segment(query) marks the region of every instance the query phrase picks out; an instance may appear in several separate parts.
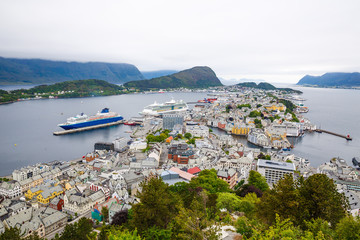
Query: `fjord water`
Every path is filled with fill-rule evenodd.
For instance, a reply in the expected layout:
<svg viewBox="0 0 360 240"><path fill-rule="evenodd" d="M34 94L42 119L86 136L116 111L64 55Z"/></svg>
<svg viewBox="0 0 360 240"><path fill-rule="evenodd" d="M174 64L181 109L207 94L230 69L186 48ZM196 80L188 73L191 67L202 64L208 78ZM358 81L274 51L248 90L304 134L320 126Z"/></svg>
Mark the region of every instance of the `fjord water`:
<svg viewBox="0 0 360 240"><path fill-rule="evenodd" d="M206 93L167 93L163 94L134 94L92 98L54 99L25 101L0 106L0 176L10 174L12 170L26 165L57 160L65 161L79 158L93 150L94 143L100 141L111 142L117 137L130 135L125 132L131 130L131 127L123 125L60 136L53 136L52 132L62 130L56 125L65 122L67 118L83 112L89 115L93 114L105 107L109 107L110 109L123 115L125 119L135 116L146 106L154 102L164 102L172 99L182 99L187 102L197 101L206 97ZM351 165L351 157L360 156L360 91L354 90L310 88L297 88L305 93L301 96L308 100L304 102L311 110L304 115L323 129L343 134L349 134L353 137L353 141L346 141L345 139L323 133L307 133L304 137L290 140L295 142L295 147L291 152L309 159L312 165L316 166L327 161L333 157L342 157Z"/></svg>
<svg viewBox="0 0 360 240"><path fill-rule="evenodd" d="M342 138L324 133L308 133L303 137L295 140L295 148L291 151L298 155L309 159L312 165L315 166L328 161L334 157L340 157L346 160L348 164L352 166L351 159L356 156L360 156L360 90L343 89L313 88L301 87L294 88L303 91L301 97L307 100L303 103L310 108L310 111L303 115L319 128L344 135L350 135L354 140L348 141Z"/></svg>

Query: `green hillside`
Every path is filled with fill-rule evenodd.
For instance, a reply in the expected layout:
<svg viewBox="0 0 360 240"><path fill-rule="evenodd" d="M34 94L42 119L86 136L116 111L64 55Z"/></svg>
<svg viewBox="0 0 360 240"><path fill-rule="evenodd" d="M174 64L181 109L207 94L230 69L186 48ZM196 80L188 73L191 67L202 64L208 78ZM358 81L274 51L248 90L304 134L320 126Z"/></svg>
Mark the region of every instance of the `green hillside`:
<svg viewBox="0 0 360 240"><path fill-rule="evenodd" d="M171 75L155 78L148 80L132 81L124 84L125 87L133 87L143 89L143 90L155 88L156 89L179 88L183 87L188 88L204 88L216 86L222 86L222 84L212 69L208 67L195 67L190 69L179 72Z"/></svg>

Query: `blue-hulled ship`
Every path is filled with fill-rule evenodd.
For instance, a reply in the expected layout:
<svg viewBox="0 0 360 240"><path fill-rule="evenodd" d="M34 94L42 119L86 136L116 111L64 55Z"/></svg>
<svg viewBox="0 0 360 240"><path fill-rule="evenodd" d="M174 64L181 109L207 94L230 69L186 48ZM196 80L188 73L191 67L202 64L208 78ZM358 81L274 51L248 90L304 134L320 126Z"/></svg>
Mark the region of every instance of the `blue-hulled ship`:
<svg viewBox="0 0 360 240"><path fill-rule="evenodd" d="M86 114L82 113L74 117L72 117L68 118L66 123L60 124L58 126L66 130L67 130L86 127L92 126L109 123L115 122L119 121L123 119L123 117L117 113L113 112L109 112L109 108L105 108L101 110L103 111L97 113L96 115L88 117Z"/></svg>

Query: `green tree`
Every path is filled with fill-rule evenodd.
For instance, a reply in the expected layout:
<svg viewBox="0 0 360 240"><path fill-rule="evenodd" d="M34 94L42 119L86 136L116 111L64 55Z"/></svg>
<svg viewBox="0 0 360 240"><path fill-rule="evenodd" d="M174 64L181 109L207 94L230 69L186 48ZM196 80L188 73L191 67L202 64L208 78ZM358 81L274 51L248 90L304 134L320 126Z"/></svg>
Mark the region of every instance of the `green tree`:
<svg viewBox="0 0 360 240"><path fill-rule="evenodd" d="M348 206L346 197L342 194L337 191L336 186L332 180L324 174L315 174L300 183L299 191L301 198L300 202L304 220L309 220L314 219L321 218L331 223L332 226L335 226L341 219L345 217L347 212Z"/></svg>
<svg viewBox="0 0 360 240"><path fill-rule="evenodd" d="M250 185L252 185L259 189L263 192L269 189L269 187L264 176L263 176L259 173L255 171L251 170L249 174L248 183Z"/></svg>
<svg viewBox="0 0 360 240"><path fill-rule="evenodd" d="M185 133L184 136L185 138L190 139L192 137L191 133Z"/></svg>
<svg viewBox="0 0 360 240"><path fill-rule="evenodd" d="M335 233L333 229L330 228L329 222L326 221L320 218L316 218L318 219L313 219L310 221L305 221L305 223L307 231L311 232L315 238L319 238L319 240L322 236L325 239L334 239L334 237Z"/></svg>
<svg viewBox="0 0 360 240"><path fill-rule="evenodd" d="M20 240L21 238L21 234L20 229L11 227L9 228L5 228L5 230L0 236L0 240Z"/></svg>
<svg viewBox="0 0 360 240"><path fill-rule="evenodd" d="M190 182L190 186L192 189L196 189L198 187L205 189L211 193L228 192L230 192L229 184L223 180L217 177L217 173L215 169L211 169L211 170L206 169L202 171L201 171L198 176L197 178L193 178Z"/></svg>
<svg viewBox="0 0 360 240"><path fill-rule="evenodd" d="M222 192L218 194L217 202L216 205L218 209L222 209L224 208L231 212L234 211L239 210L239 207L241 203L241 201L237 195L233 193L226 192Z"/></svg>
<svg viewBox="0 0 360 240"><path fill-rule="evenodd" d="M62 234L60 238L62 240L72 239L83 240L88 240L89 237L92 230L92 222L91 220L84 217L82 217L79 221L73 224L69 224L65 226L64 232Z"/></svg>
<svg viewBox="0 0 360 240"><path fill-rule="evenodd" d="M176 216L173 222L172 227L172 233L173 231L172 239L192 239L196 240L211 239L218 239L216 235L218 228L214 226L214 222L208 220L206 208L207 196L204 192L200 192L199 196L196 200L192 202L190 208L181 208L179 212Z"/></svg>
<svg viewBox="0 0 360 240"><path fill-rule="evenodd" d="M109 212L108 208L104 206L103 208L102 206L101 212L103 216L103 221L105 222L109 222Z"/></svg>
<svg viewBox="0 0 360 240"><path fill-rule="evenodd" d="M111 240L141 240L144 238L141 238L138 234L136 230L135 230L131 232L127 230L122 231L118 230L114 231L111 231L108 236L108 239Z"/></svg>
<svg viewBox="0 0 360 240"><path fill-rule="evenodd" d="M349 240L356 239L360 239L360 219L358 218L353 218L351 215L350 217L346 217L340 220L336 227L336 238L338 239Z"/></svg>
<svg viewBox="0 0 360 240"><path fill-rule="evenodd" d="M170 240L172 235L172 231L168 229L161 229L155 226L149 228L143 233L143 237L146 239L157 240Z"/></svg>
<svg viewBox="0 0 360 240"><path fill-rule="evenodd" d="M299 216L301 211L303 211L300 206L300 197L297 184L291 175L286 175L283 179L279 180L277 184L274 185L272 189L264 193L259 204L257 213L259 218L264 220L268 224L272 225L275 221L276 215L279 215L281 219L289 219L293 222L298 223L302 221Z"/></svg>
<svg viewBox="0 0 360 240"><path fill-rule="evenodd" d="M155 226L161 229L166 229L168 225L177 213L177 205L178 203L173 195L169 189L168 185L163 182L161 178L153 178L147 182L143 182L141 185L142 191L136 196L140 199L140 203L133 205L132 209L133 213L132 220L132 225L139 230L141 234L145 231L151 227Z"/></svg>

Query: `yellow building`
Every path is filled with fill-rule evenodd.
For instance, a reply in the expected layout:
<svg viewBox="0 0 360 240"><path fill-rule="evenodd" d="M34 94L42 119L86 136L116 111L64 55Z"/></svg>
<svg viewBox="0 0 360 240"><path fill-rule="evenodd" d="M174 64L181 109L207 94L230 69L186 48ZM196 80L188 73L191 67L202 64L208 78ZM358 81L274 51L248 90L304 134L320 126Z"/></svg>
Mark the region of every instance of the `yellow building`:
<svg viewBox="0 0 360 240"><path fill-rule="evenodd" d="M232 134L239 135L247 135L249 133L250 129L250 128L246 126L244 127L238 126L234 126L231 131Z"/></svg>
<svg viewBox="0 0 360 240"><path fill-rule="evenodd" d="M286 109L286 107L281 103L277 104L275 104L263 106L267 109L265 110L272 111L277 111L277 110L281 111L285 111Z"/></svg>
<svg viewBox="0 0 360 240"><path fill-rule="evenodd" d="M42 192L43 192L43 189L39 186L35 187L34 187L30 189L24 194L27 199L31 199L35 196L36 196Z"/></svg>
<svg viewBox="0 0 360 240"><path fill-rule="evenodd" d="M37 198L38 202L44 205L46 205L50 203L51 199L55 198L55 197L60 195L64 192L61 186L59 184L58 186L52 187L48 189L46 189L37 196Z"/></svg>

